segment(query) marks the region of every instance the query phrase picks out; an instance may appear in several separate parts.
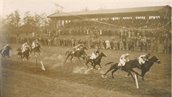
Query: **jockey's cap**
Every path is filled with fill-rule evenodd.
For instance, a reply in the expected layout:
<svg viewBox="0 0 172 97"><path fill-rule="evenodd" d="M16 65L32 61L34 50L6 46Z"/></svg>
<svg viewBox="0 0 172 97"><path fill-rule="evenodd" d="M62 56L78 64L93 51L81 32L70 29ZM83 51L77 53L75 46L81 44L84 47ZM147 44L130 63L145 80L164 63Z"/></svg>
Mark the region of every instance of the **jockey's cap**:
<svg viewBox="0 0 172 97"><path fill-rule="evenodd" d="M147 54L148 56L151 55L149 51Z"/></svg>
<svg viewBox="0 0 172 97"><path fill-rule="evenodd" d="M129 53L124 54L127 56L129 56Z"/></svg>
<svg viewBox="0 0 172 97"><path fill-rule="evenodd" d="M151 56L151 54L149 53L147 53L146 56L147 57Z"/></svg>

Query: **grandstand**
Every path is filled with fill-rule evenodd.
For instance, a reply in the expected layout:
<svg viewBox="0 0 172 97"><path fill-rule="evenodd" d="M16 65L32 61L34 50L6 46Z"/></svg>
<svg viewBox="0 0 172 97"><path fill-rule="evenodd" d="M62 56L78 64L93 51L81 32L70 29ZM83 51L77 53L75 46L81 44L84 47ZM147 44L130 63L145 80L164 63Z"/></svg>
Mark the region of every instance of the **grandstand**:
<svg viewBox="0 0 172 97"><path fill-rule="evenodd" d="M167 53L171 52L171 7L167 5L168 6L161 6L145 7L133 8L115 9L91 10L76 12L67 12L55 13L48 16L48 18L52 19L54 23L54 27L50 31L54 32L58 35L58 39L67 40L71 40L71 38L75 40L76 40L74 44L76 44L81 41L85 44L88 44L90 48L100 47L101 48L106 48L105 41L110 41L111 49L120 50L128 50L145 51L160 52Z"/></svg>
<svg viewBox="0 0 172 97"><path fill-rule="evenodd" d="M167 30L167 32L169 32L171 23L170 22L171 16L170 18L171 13L171 9L170 6L155 6L153 7L145 7L135 8L115 9L93 10L91 11L73 12L69 12L55 13L48 16L48 18L52 19L54 22L54 30L59 31L60 29L61 33L61 34L68 35L80 35L92 33L95 33L103 35L113 35L119 33L119 31L124 30L150 30Z"/></svg>

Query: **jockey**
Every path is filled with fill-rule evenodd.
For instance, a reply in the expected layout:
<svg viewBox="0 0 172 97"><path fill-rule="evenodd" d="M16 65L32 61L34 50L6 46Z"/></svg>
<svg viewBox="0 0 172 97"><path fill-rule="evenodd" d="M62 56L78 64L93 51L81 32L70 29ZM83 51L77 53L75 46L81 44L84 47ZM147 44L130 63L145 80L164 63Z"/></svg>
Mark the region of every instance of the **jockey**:
<svg viewBox="0 0 172 97"><path fill-rule="evenodd" d="M129 61L129 54L127 52L126 54L122 54L119 61L118 66L123 67L121 66L125 66L125 63Z"/></svg>
<svg viewBox="0 0 172 97"><path fill-rule="evenodd" d="M77 51L81 50L84 46L83 44L79 44L73 47L73 52L71 53L75 53L75 51Z"/></svg>
<svg viewBox="0 0 172 97"><path fill-rule="evenodd" d="M142 65L147 61L149 60L150 54L149 52L148 54L140 55L138 59L140 65Z"/></svg>
<svg viewBox="0 0 172 97"><path fill-rule="evenodd" d="M2 49L1 53L3 54L3 53L7 48L8 46L9 48L9 44L6 44Z"/></svg>
<svg viewBox="0 0 172 97"><path fill-rule="evenodd" d="M90 58L90 59L94 60L95 59L99 56L100 50L101 49L98 49L94 52L93 52Z"/></svg>
<svg viewBox="0 0 172 97"><path fill-rule="evenodd" d="M33 49L39 45L39 44L38 40L36 40L32 42L32 49Z"/></svg>
<svg viewBox="0 0 172 97"><path fill-rule="evenodd" d="M29 47L28 43L26 42L23 44L22 45L21 50L22 48L22 53L26 51L27 47Z"/></svg>

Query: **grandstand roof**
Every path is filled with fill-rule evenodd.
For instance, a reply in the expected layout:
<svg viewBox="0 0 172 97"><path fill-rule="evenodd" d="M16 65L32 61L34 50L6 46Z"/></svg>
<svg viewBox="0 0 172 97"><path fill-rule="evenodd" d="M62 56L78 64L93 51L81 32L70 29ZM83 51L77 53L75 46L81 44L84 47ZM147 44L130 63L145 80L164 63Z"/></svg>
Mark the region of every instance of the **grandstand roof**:
<svg viewBox="0 0 172 97"><path fill-rule="evenodd" d="M81 16L94 15L109 14L125 13L129 13L142 12L147 12L158 11L166 7L170 7L168 5L166 6L159 6L145 7L130 8L116 9L109 9L95 10L82 11L74 12L69 12L55 13L48 16L49 18L62 17L77 16Z"/></svg>

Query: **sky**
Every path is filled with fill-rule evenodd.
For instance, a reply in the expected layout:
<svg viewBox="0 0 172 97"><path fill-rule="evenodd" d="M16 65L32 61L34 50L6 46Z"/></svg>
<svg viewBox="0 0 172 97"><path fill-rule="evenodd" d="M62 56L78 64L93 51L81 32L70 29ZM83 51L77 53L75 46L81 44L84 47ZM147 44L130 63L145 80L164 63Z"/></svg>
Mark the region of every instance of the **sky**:
<svg viewBox="0 0 172 97"><path fill-rule="evenodd" d="M55 5L55 3L61 5L59 6L63 6L63 11L67 12L74 11L80 11L87 8L89 10L96 10L101 8L106 9L111 9L126 8L137 7L152 6L167 5L171 4L170 0L0 0L0 16L3 17L15 11L17 9L22 16L25 12L29 11L32 13L36 13L38 14L45 13L48 15L54 13L57 8Z"/></svg>

